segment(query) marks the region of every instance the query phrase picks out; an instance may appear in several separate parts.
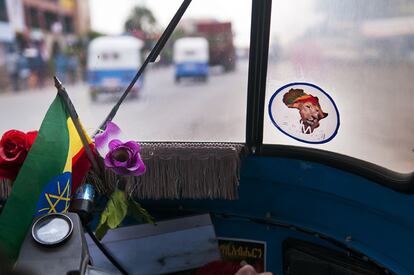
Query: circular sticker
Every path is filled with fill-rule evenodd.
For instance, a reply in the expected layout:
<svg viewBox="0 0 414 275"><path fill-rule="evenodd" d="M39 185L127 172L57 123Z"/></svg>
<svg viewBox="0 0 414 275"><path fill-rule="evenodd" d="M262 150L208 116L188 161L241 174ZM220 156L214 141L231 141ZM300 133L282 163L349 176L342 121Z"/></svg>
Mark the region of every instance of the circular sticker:
<svg viewBox="0 0 414 275"><path fill-rule="evenodd" d="M272 96L269 102L268 109L269 115L272 122L276 128L286 135L296 140L307 143L318 144L326 143L334 138L338 131L340 123L339 112L335 103L329 95L319 87L313 84L302 82L288 84L278 89Z"/></svg>

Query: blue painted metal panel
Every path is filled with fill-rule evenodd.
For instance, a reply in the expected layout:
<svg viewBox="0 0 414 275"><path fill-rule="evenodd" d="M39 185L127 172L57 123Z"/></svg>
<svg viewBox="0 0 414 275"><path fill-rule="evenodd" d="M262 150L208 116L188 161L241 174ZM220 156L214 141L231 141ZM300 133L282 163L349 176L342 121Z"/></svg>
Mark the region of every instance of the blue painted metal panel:
<svg viewBox="0 0 414 275"><path fill-rule="evenodd" d="M208 63L196 62L184 62L182 63L177 63L175 66L176 73L175 71L176 76L181 77L203 76L207 76L209 72L208 69Z"/></svg>
<svg viewBox="0 0 414 275"><path fill-rule="evenodd" d="M391 190L359 176L321 164L292 159L265 157L249 157L243 162L239 193L240 199L235 201L203 200L195 200L154 202L158 208L162 205L169 207L180 206L186 209L209 212L216 212L256 219L266 219L272 222L289 224L325 235L361 252L382 265L399 274L414 274L414 262L411 258L414 253L414 197ZM254 238L265 241L274 239L273 234L264 235L252 225L247 233L245 228L229 222L218 226L217 234L226 233L227 237ZM276 246L268 244L269 252L268 257L274 259L279 257L280 244ZM274 266L270 266L270 270L280 272Z"/></svg>
<svg viewBox="0 0 414 275"><path fill-rule="evenodd" d="M136 74L138 69L114 69L112 70L90 70L88 73L88 85L96 87L127 87L130 83ZM136 85L142 85L143 76L141 76Z"/></svg>
<svg viewBox="0 0 414 275"><path fill-rule="evenodd" d="M315 243L331 249L338 250L338 247L334 246L329 242L310 235L306 235L300 232L291 230L290 229L264 225L264 224L253 223L247 220L240 219L215 217L213 221L216 233L219 237L236 238L260 241L266 242L266 264L265 269L268 271L272 271L274 275L283 274L282 255L282 242L288 238L295 238Z"/></svg>

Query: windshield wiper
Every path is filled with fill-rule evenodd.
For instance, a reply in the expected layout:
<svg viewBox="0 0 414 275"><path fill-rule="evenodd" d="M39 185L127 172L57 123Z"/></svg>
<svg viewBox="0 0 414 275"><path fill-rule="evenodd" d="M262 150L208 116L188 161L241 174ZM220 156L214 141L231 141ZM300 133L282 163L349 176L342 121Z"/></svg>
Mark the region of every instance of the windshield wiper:
<svg viewBox="0 0 414 275"><path fill-rule="evenodd" d="M103 122L96 131L93 136L99 133L100 131L105 130L106 124L108 121L112 121L118 110L120 106L136 82L142 74L149 62L154 62L159 54L163 48L187 9L192 0L184 0L180 7L177 11L165 30L150 53L147 57L129 85L124 92L121 97L116 103L108 115Z"/></svg>

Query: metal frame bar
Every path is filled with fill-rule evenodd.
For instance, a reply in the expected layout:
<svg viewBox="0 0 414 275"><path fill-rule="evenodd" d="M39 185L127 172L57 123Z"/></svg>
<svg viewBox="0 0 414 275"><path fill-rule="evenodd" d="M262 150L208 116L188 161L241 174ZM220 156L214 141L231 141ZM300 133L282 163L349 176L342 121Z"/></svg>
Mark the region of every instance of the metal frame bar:
<svg viewBox="0 0 414 275"><path fill-rule="evenodd" d="M269 41L272 0L252 0L252 7L251 29L250 42L249 68L248 79L247 111L246 118L246 144L250 151L254 154L261 151L263 140L263 125L265 102L267 67L268 57Z"/></svg>

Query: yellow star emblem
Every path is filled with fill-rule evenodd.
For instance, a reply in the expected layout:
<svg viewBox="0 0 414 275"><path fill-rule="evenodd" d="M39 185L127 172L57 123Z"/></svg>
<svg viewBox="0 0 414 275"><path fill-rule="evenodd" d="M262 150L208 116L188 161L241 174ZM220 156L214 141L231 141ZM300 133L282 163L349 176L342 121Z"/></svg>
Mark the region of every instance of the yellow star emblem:
<svg viewBox="0 0 414 275"><path fill-rule="evenodd" d="M58 194L54 194L46 193L44 194L47 201L49 205L49 207L43 208L37 212L48 211L48 213L57 213L56 208L56 206L60 203L58 202L64 201L65 203L65 207L63 211L63 212L67 212L68 209L70 204L70 179L68 179L66 183L65 187L61 193L60 183L58 180L57 184Z"/></svg>

